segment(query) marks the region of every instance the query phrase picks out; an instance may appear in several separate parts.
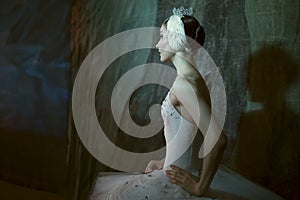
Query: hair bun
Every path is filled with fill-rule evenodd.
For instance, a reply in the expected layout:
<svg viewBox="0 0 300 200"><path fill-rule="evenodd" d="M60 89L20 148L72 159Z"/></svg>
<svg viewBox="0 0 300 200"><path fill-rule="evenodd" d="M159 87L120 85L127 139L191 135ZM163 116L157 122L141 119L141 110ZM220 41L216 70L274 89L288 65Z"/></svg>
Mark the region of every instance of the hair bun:
<svg viewBox="0 0 300 200"><path fill-rule="evenodd" d="M195 41L196 40L202 47L204 44L205 38L205 34L204 27L200 25L199 26L196 31Z"/></svg>

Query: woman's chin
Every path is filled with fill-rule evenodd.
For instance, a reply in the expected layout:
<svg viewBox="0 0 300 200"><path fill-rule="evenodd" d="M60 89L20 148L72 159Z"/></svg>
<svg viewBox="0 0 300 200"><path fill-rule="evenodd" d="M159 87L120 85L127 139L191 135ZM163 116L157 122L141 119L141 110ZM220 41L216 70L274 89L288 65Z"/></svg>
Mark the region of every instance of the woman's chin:
<svg viewBox="0 0 300 200"><path fill-rule="evenodd" d="M161 57L160 60L162 63L168 62L169 60L165 58Z"/></svg>

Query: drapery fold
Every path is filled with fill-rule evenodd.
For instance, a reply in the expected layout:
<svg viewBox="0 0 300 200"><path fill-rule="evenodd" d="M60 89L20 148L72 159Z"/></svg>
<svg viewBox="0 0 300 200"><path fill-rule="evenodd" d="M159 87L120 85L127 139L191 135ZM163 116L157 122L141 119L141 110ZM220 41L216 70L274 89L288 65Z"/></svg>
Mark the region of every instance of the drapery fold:
<svg viewBox="0 0 300 200"><path fill-rule="evenodd" d="M156 1L131 1L104 0L100 1L72 1L72 32L71 51L72 73L72 83L75 80L77 71L85 56L97 45L106 39L120 32L135 28L154 26L156 15ZM73 122L71 112L69 117L68 152L68 166L69 171L68 176L68 199L87 199L95 177L98 171L102 171L113 170L96 161L87 151L77 135ZM127 58L120 58L114 66L118 66L114 70L108 71L103 79L101 79L98 87L104 87L99 89L96 94L96 103L98 119L105 124L112 135L117 134L118 128L113 126L113 122L106 116L111 112L110 108L109 99L106 100L111 94L114 81L128 69L137 63L145 63L149 56L150 50L145 50Z"/></svg>

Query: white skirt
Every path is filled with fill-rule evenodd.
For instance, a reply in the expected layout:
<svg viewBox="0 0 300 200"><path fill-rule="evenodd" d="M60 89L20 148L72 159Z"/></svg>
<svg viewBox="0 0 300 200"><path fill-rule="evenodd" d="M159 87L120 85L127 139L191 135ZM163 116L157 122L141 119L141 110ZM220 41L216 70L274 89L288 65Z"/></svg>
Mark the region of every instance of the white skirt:
<svg viewBox="0 0 300 200"><path fill-rule="evenodd" d="M149 174L131 174L119 172L114 173L108 172L102 172L97 180L91 193L90 200L148 200L165 200L178 199L201 200L209 200L213 198L205 197L197 197L186 192L181 187L171 183L163 170L156 170ZM251 199L256 200L282 200L282 198L262 187L249 181L221 164L210 186L213 189L216 199L241 200Z"/></svg>

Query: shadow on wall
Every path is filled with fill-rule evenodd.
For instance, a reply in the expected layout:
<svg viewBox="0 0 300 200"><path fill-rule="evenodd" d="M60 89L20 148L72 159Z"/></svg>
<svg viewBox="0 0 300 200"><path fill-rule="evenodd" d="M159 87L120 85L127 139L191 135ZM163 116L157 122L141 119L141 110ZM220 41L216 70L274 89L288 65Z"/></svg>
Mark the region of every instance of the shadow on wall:
<svg viewBox="0 0 300 200"><path fill-rule="evenodd" d="M296 190L300 188L299 163L299 141L300 117L287 106L286 99L286 95L289 87L295 82L298 77L299 67L297 64L285 50L278 45L267 45L250 57L246 68L248 77L247 81L250 100L254 102L251 110L242 114L239 126L239 134L237 144L237 156L235 160L234 169L244 176L272 190L286 199L299 199L299 191Z"/></svg>

